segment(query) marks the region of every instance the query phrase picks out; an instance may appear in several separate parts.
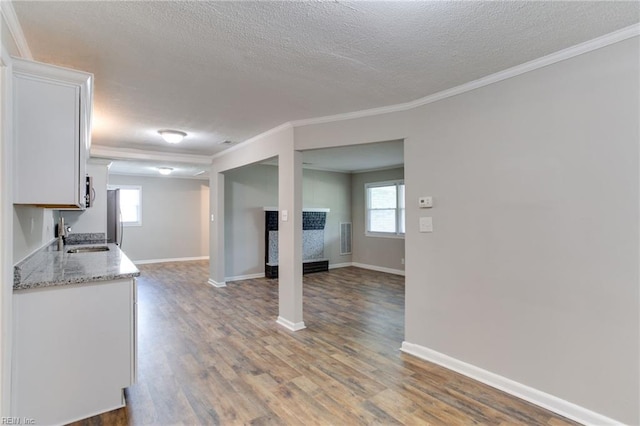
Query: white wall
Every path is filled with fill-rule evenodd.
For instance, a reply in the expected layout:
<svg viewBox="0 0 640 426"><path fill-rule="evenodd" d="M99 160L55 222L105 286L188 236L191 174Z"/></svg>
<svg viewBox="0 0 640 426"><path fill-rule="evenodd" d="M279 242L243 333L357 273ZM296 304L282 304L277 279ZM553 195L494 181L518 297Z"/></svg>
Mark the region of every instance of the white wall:
<svg viewBox="0 0 640 426"><path fill-rule="evenodd" d="M13 263L16 264L35 251L54 240L55 236L54 226L59 216L58 211L29 206L13 205Z"/></svg>
<svg viewBox="0 0 640 426"><path fill-rule="evenodd" d="M209 188L208 181L202 180L165 177L151 177L116 175L109 175L109 185L138 185L142 187L142 226L134 226L124 227L122 250L134 261L160 260L199 257L205 257L209 255L208 237L209 233Z"/></svg>
<svg viewBox="0 0 640 426"><path fill-rule="evenodd" d="M269 148L283 156L287 150L301 150L398 139L405 140L405 182L409 201L423 195L434 196L435 206L428 213L409 203L407 208L406 259L406 343L450 357L529 387L533 399L550 401L554 409L570 411L580 418L598 418L599 414L628 424L640 424L639 149L640 48L637 36L492 84L407 111L293 127L294 147L284 138ZM248 148L239 148L219 159L219 163L241 165L252 160ZM419 233L418 218L433 216L434 233ZM292 243L279 250L297 253Z"/></svg>
<svg viewBox="0 0 640 426"><path fill-rule="evenodd" d="M391 238L366 236L365 183L404 179L404 168L393 169L353 174L352 182L353 250L353 262L361 264L391 269L397 271L404 271L404 265L402 261L405 257L405 238Z"/></svg>
<svg viewBox="0 0 640 426"><path fill-rule="evenodd" d="M270 165L252 165L230 171L225 173L225 216L226 278L264 273L265 242L264 237L264 207L276 207L278 203L278 168ZM331 264L351 262L351 255L340 255L339 238L339 223L351 220L351 179L350 174L310 170L303 170L303 208L329 208L325 230L325 255Z"/></svg>
<svg viewBox="0 0 640 426"><path fill-rule="evenodd" d="M3 8L7 7L3 2L0 6L0 39L1 43L0 70L0 285L0 417L6 417L10 415L10 381L12 342L12 311L13 289L13 240L12 175L13 139L11 126L12 116L11 55L18 55L17 47L6 25Z"/></svg>

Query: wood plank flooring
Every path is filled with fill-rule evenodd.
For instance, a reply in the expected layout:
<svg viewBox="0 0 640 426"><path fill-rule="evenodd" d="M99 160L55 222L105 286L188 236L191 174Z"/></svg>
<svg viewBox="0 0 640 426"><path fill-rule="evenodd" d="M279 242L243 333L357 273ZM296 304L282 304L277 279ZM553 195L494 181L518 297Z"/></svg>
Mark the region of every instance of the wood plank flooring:
<svg viewBox="0 0 640 426"><path fill-rule="evenodd" d="M139 315L139 382L127 390L127 407L75 423L79 425L174 425L245 424L302 425L415 424L448 425L486 424L491 425L568 425L573 423L540 408L440 367L398 351L404 336L404 277L349 267L304 276L304 319L308 329L292 333L275 323L278 313L277 280L257 279L229 283L227 288L215 288L207 284L208 261L141 265L142 274L138 281Z"/></svg>

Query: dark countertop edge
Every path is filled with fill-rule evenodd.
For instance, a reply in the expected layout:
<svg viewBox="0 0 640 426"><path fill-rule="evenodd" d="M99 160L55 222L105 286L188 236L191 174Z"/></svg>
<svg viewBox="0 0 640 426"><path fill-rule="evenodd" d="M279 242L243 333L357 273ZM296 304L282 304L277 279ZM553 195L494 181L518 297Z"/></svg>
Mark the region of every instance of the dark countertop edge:
<svg viewBox="0 0 640 426"><path fill-rule="evenodd" d="M114 275L83 276L73 279L61 281L53 281L24 284L18 284L13 287L14 292L53 287L59 287L73 285L85 285L98 284L104 281L113 281L121 279L140 277L140 271L136 272L126 273Z"/></svg>

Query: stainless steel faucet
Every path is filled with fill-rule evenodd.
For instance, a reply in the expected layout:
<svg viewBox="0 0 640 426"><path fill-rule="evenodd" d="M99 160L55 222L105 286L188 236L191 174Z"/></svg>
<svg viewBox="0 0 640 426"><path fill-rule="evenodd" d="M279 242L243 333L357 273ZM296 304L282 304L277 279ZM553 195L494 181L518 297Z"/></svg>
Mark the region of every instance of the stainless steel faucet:
<svg viewBox="0 0 640 426"><path fill-rule="evenodd" d="M63 251L64 249L64 240L68 234L68 231L64 223L64 216L60 215L58 227L58 251Z"/></svg>

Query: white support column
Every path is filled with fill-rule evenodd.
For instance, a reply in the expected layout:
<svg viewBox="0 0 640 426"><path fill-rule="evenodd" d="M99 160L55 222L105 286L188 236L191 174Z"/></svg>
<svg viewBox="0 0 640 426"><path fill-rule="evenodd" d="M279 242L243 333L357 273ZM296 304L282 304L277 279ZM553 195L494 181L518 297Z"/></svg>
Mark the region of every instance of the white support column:
<svg viewBox="0 0 640 426"><path fill-rule="evenodd" d="M225 248L224 225L224 174L218 172L212 167L210 175L210 253L210 277L208 283L216 287L225 287Z"/></svg>
<svg viewBox="0 0 640 426"><path fill-rule="evenodd" d="M302 274L302 153L291 148L279 154L279 224L278 241L279 265L278 269L279 283L279 316L277 322L290 330L296 331L305 328L303 317Z"/></svg>

